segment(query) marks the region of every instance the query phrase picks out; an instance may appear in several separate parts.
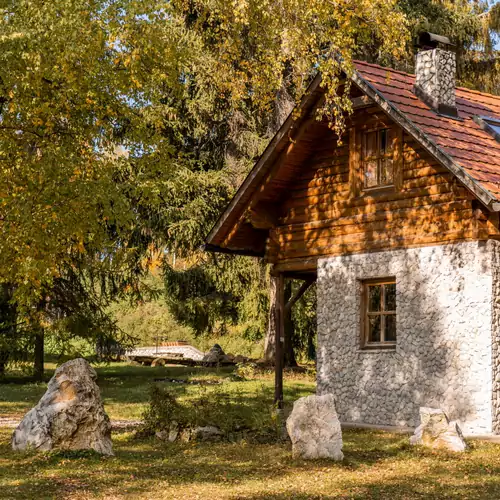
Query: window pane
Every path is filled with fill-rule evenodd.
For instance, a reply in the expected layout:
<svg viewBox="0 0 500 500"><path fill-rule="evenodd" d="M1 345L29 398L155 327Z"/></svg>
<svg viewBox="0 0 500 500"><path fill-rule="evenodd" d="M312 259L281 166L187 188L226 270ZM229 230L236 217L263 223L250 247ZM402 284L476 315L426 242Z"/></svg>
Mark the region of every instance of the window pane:
<svg viewBox="0 0 500 500"><path fill-rule="evenodd" d="M368 316L368 342L380 342L381 338L381 315L375 316Z"/></svg>
<svg viewBox="0 0 500 500"><path fill-rule="evenodd" d="M484 121L488 124L488 126L492 128L495 133L500 134L500 122L499 122L495 120L489 120L485 119Z"/></svg>
<svg viewBox="0 0 500 500"><path fill-rule="evenodd" d="M382 285L375 285L373 286L368 286L368 312L377 312L381 310L381 295Z"/></svg>
<svg viewBox="0 0 500 500"><path fill-rule="evenodd" d="M364 166L364 179L365 187L372 187L377 186L378 182L377 181L377 161L371 162L366 162Z"/></svg>
<svg viewBox="0 0 500 500"><path fill-rule="evenodd" d="M372 157L376 157L378 153L377 134L376 130L373 132L366 133L365 138L365 159Z"/></svg>
<svg viewBox="0 0 500 500"><path fill-rule="evenodd" d="M496 133L500 134L500 125L492 122L488 122L489 125L495 132Z"/></svg>
<svg viewBox="0 0 500 500"><path fill-rule="evenodd" d="M385 310L388 311L396 311L396 284L389 284L385 285Z"/></svg>
<svg viewBox="0 0 500 500"><path fill-rule="evenodd" d="M396 137L395 130L393 129L387 129L386 132L386 147L384 153L387 154L391 155L394 151L395 141Z"/></svg>
<svg viewBox="0 0 500 500"><path fill-rule="evenodd" d="M383 154L386 152L387 148L387 130L385 129L381 130L380 131L380 153Z"/></svg>
<svg viewBox="0 0 500 500"><path fill-rule="evenodd" d="M396 315L386 315L385 318L385 341L396 341Z"/></svg>
<svg viewBox="0 0 500 500"><path fill-rule="evenodd" d="M380 183L381 185L385 185L392 184L393 182L393 161L392 159L388 159L387 158L381 160L381 171L380 175L381 175Z"/></svg>

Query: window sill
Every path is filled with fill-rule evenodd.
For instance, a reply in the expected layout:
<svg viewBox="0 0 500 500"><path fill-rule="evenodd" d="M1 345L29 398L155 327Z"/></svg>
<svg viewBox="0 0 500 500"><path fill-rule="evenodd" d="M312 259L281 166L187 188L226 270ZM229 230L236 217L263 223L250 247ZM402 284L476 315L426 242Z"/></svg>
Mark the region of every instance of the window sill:
<svg viewBox="0 0 500 500"><path fill-rule="evenodd" d="M362 347L358 348L357 352L360 353L371 353L378 352L376 353L385 352L395 352L396 350L396 344L392 344L394 345L382 346L383 345L375 346L370 346Z"/></svg>
<svg viewBox="0 0 500 500"><path fill-rule="evenodd" d="M362 193L362 195L369 196L376 196L380 194L380 195L392 192L395 192L395 185L389 185L387 186L380 186L369 188L363 188Z"/></svg>

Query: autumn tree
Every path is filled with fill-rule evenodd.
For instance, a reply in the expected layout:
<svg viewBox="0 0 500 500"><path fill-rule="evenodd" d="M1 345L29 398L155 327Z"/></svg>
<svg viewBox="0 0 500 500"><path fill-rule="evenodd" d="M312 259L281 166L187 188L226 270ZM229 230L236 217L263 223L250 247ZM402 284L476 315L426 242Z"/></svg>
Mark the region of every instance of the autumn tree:
<svg viewBox="0 0 500 500"><path fill-rule="evenodd" d="M83 305L96 302L89 299L98 287L101 294L137 292L140 279L146 271L148 256L159 246L175 247L179 239L190 242L193 232L203 232L203 228L184 220L199 210L217 211L226 191L225 184L219 175L202 172L177 150L174 139L163 134L164 123L172 123L173 134L182 134L182 109L176 106L189 89L187 73L193 63L201 68L209 63L201 54L196 39L170 15L169 2L56 0L52 2L22 0L3 3L1 7L0 106L0 279L12 292L10 303L27 328L38 334L54 320L54 311L63 311L66 319L86 311L90 316L101 309ZM62 284L78 293L80 313L66 303L53 306ZM187 101L194 114L203 112L203 103Z"/></svg>

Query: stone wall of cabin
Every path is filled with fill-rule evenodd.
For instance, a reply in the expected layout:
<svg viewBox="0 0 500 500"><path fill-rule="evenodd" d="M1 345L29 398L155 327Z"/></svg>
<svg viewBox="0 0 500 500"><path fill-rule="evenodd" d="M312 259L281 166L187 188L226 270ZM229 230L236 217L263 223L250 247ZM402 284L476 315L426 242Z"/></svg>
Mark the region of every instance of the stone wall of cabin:
<svg viewBox="0 0 500 500"><path fill-rule="evenodd" d="M318 394L332 392L337 397L337 409L342 421L381 425L418 426L419 406L439 407L445 410L451 419L458 419L465 433L482 434L492 432L492 320L500 321L498 312L493 306L493 277L500 274L498 268L494 269L498 242L469 242L323 258L318 261ZM396 276L397 298L397 347L393 350L363 350L361 344L361 285L363 280Z"/></svg>
<svg viewBox="0 0 500 500"><path fill-rule="evenodd" d="M492 249L492 266L493 288L492 313L492 405L492 421L493 433L500 434L500 242L493 240L489 243Z"/></svg>

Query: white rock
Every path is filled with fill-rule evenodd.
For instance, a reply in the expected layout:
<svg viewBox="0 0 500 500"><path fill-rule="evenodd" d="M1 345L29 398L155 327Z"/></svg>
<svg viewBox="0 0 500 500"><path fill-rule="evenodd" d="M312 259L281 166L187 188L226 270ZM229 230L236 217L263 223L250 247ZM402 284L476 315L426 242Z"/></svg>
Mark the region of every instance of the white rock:
<svg viewBox="0 0 500 500"><path fill-rule="evenodd" d="M12 438L12 448L16 450L35 449L44 451L54 449L76 450L91 449L105 455L113 455L111 437L111 425L108 417L104 410L99 389L96 383L97 375L95 371L85 359L79 358L67 362L57 368L53 377L49 382L47 390L36 406L27 413L14 432Z"/></svg>
<svg viewBox="0 0 500 500"><path fill-rule="evenodd" d="M156 431L155 434L156 438L162 441L174 442L177 438L178 437L180 432L178 423L174 421L175 422L172 422L168 429Z"/></svg>
<svg viewBox="0 0 500 500"><path fill-rule="evenodd" d="M421 407L420 412L421 423L416 429L414 434L410 439L410 444L415 445L423 445L435 449L445 449L450 451L461 452L467 448L460 427L456 421L450 422L444 411L440 409Z"/></svg>
<svg viewBox="0 0 500 500"><path fill-rule="evenodd" d="M335 398L331 393L320 396L309 396L298 399L293 405L293 409L285 424L292 443L293 456L307 459L330 458L334 460L343 460L341 427L335 408Z"/></svg>
<svg viewBox="0 0 500 500"><path fill-rule="evenodd" d="M217 441L222 438L223 434L217 427L213 426L205 426L201 427L197 427L192 430L191 439L202 441Z"/></svg>
<svg viewBox="0 0 500 500"><path fill-rule="evenodd" d="M179 424L175 421L173 421L170 426L168 436L168 441L170 442L174 442L177 438L179 435Z"/></svg>
<svg viewBox="0 0 500 500"><path fill-rule="evenodd" d="M180 440L184 442L195 441L218 441L222 439L223 435L222 431L218 428L214 426L198 426L200 427L184 428L180 433L177 431Z"/></svg>
<svg viewBox="0 0 500 500"><path fill-rule="evenodd" d="M210 349L211 350L207 353L206 353L202 360L205 363L218 363L222 360L221 359L225 354L223 350L220 345L216 344Z"/></svg>

